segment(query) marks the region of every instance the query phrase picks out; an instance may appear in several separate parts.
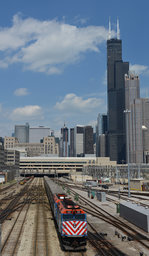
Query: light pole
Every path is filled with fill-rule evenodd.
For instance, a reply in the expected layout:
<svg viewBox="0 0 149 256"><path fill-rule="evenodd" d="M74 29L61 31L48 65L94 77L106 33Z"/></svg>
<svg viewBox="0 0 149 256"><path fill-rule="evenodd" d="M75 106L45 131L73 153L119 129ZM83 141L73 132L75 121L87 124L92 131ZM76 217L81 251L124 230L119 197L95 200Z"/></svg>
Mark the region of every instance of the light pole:
<svg viewBox="0 0 149 256"><path fill-rule="evenodd" d="M131 196L130 191L130 172L129 157L129 115L131 111L127 109L125 110L124 111L124 112L126 116L126 138L127 152L127 157L128 171L128 197L129 197Z"/></svg>

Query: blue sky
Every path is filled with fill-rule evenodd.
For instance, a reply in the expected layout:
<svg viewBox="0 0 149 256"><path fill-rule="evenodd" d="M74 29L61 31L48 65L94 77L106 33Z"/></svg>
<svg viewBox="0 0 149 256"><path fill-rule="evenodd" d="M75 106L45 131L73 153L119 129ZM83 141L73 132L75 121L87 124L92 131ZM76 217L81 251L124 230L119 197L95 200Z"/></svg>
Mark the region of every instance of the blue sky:
<svg viewBox="0 0 149 256"><path fill-rule="evenodd" d="M108 33L108 20L110 15L111 19L113 34L116 30L116 19L119 17L121 35L123 46L123 61L130 61L130 66L140 77L141 97L149 97L148 84L149 86L149 64L148 43L149 39L148 26L148 18L149 0L128 1L106 0L102 1L96 0L29 0L24 1L16 0L0 0L0 84L1 88L0 99L0 136L10 136L14 129L14 124L24 124L29 121L30 126L37 126L42 125L50 127L57 135L64 123L69 127L73 127L78 124L86 125L90 124L95 126L98 113L105 113L107 108L106 79L106 41Z"/></svg>

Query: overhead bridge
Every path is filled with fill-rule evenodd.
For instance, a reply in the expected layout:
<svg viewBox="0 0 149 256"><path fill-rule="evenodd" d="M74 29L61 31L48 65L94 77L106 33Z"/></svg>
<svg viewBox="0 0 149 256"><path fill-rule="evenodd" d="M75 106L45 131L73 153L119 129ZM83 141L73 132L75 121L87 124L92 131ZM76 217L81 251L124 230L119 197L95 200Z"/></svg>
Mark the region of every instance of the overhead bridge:
<svg viewBox="0 0 149 256"><path fill-rule="evenodd" d="M28 176L32 175L37 176L42 176L46 175L51 176L62 176L64 175L68 177L69 173L81 172L84 166L89 165L95 165L96 159L96 157L77 157L79 158L71 157L66 157L68 158L62 157L53 157L55 158L47 157L22 157L20 160L20 175L23 176L27 175Z"/></svg>

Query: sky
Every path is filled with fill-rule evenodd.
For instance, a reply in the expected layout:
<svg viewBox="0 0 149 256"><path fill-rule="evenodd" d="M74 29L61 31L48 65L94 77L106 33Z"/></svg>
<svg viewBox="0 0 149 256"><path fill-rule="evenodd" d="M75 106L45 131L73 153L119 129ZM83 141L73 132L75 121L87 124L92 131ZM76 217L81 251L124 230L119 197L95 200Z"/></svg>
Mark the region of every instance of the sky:
<svg viewBox="0 0 149 256"><path fill-rule="evenodd" d="M98 113L106 113L107 109L107 94L106 71L107 60L106 51L106 41L108 37L108 30L109 16L111 20L112 33L115 37L116 29L116 22L118 16L120 25L120 36L122 40L123 57L123 61L129 61L130 65L130 69L140 76L141 97L149 97L149 45L148 18L149 0L122 1L118 0L47 0L0 0L0 88L0 136L10 136L14 131L14 124L24 124L27 122L33 127L42 125L50 128L55 131L55 135L60 134L60 129L65 123L68 128L78 125L91 125L95 127Z"/></svg>

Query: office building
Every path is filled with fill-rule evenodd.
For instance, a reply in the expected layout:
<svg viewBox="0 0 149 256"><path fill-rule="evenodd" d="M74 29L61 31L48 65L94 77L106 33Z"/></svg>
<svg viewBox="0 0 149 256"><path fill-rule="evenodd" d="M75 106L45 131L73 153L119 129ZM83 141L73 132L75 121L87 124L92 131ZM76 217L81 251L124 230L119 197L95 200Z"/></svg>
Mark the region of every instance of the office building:
<svg viewBox="0 0 149 256"><path fill-rule="evenodd" d="M142 134L143 136L142 129L142 101L139 97L138 99L135 99L132 105L131 105L129 117L129 129L128 133L129 137L129 153L130 163L142 163L143 161L143 139Z"/></svg>
<svg viewBox="0 0 149 256"><path fill-rule="evenodd" d="M84 152L85 156L87 154L94 154L93 141L93 127L91 126L85 126L84 129Z"/></svg>
<svg viewBox="0 0 149 256"><path fill-rule="evenodd" d="M74 128L74 156L77 157L77 156L79 157L84 156L84 126L78 125Z"/></svg>
<svg viewBox="0 0 149 256"><path fill-rule="evenodd" d="M99 156L102 157L106 157L107 155L107 135L105 134L100 134L99 137Z"/></svg>
<svg viewBox="0 0 149 256"><path fill-rule="evenodd" d="M74 128L70 128L70 145L69 149L70 147L70 151L69 155L70 157L74 157Z"/></svg>
<svg viewBox="0 0 149 256"><path fill-rule="evenodd" d="M0 143L0 170L3 170L4 168L5 161L5 157L4 146L3 147L2 143Z"/></svg>
<svg viewBox="0 0 149 256"><path fill-rule="evenodd" d="M61 132L60 145L60 156L63 157L68 157L68 129L65 125L65 123L63 128L61 128Z"/></svg>
<svg viewBox="0 0 149 256"><path fill-rule="evenodd" d="M128 122L129 130L128 128L129 142L129 159L130 163L148 163L149 143L149 99L147 98L140 98L140 85L139 76L131 73L129 75L125 75L125 103L126 109L130 110Z"/></svg>
<svg viewBox="0 0 149 256"><path fill-rule="evenodd" d="M55 137L53 136L47 136L49 137L44 137L41 143L18 143L18 141L16 138L12 137L5 137L4 140L4 145L5 149L17 149L23 155L30 157L45 155L53 155L58 156L59 154L59 143L55 142L57 141Z"/></svg>
<svg viewBox="0 0 149 256"><path fill-rule="evenodd" d="M140 83L139 76L129 72L128 76L126 73L125 78L125 109L129 109L130 111L131 105L132 104L133 104L135 99L141 98L140 97Z"/></svg>
<svg viewBox="0 0 149 256"><path fill-rule="evenodd" d="M129 137L129 159L130 163L141 163L143 160L143 151L142 130L142 104L140 98L140 83L138 75L132 74L134 73L129 73L129 75L125 75L125 109L129 110L130 111L128 118L128 131L126 131ZM126 146L126 152L128 148Z"/></svg>
<svg viewBox="0 0 149 256"><path fill-rule="evenodd" d="M142 136L143 138L142 137L143 145L143 162L145 163L149 163L149 98L143 98L145 99L141 99L142 103Z"/></svg>
<svg viewBox="0 0 149 256"><path fill-rule="evenodd" d="M17 169L19 169L20 161L20 152L17 150L12 149L9 149L5 150L5 165L10 166L8 167L12 167L12 166L16 168Z"/></svg>
<svg viewBox="0 0 149 256"><path fill-rule="evenodd" d="M111 160L114 160L120 163L124 160L126 160L126 147L125 126L125 120L124 116L125 104L125 85L124 74L128 74L129 68L129 62L123 62L122 57L122 40L120 40L119 22L117 20L117 38L111 38L111 25L109 21L109 37L107 41L107 84L108 106L108 153Z"/></svg>
<svg viewBox="0 0 149 256"><path fill-rule="evenodd" d="M14 172L13 178L17 169L18 171L19 167L20 159L20 155L19 151L12 149L6 149L5 150L4 145L3 146L1 142L0 145L0 171L4 171L9 169Z"/></svg>
<svg viewBox="0 0 149 256"><path fill-rule="evenodd" d="M105 156L103 157L107 156L107 115L105 114L98 114L97 120L96 131L96 154L97 158L99 155L100 157L103 156ZM102 138L100 140L100 136L101 136L104 135L105 139L104 141ZM102 149L102 155L101 154L101 148L103 148L104 146L104 149ZM105 145L103 145L103 143L105 140ZM105 152L105 155L103 155L103 152Z"/></svg>
<svg viewBox="0 0 149 256"><path fill-rule="evenodd" d="M43 140L43 144L42 142L44 149L44 155L57 155L58 157L59 153L59 147L58 142L57 144L54 136L47 136L49 137L44 137Z"/></svg>
<svg viewBox="0 0 149 256"><path fill-rule="evenodd" d="M15 125L15 128L14 137L18 139L19 143L28 143L29 141L29 124L27 123L24 125Z"/></svg>
<svg viewBox="0 0 149 256"><path fill-rule="evenodd" d="M4 148L7 149L14 148L16 143L19 143L18 139L14 137L6 137L5 135L4 142Z"/></svg>
<svg viewBox="0 0 149 256"><path fill-rule="evenodd" d="M2 137L0 137L0 144L4 145L4 138Z"/></svg>
<svg viewBox="0 0 149 256"><path fill-rule="evenodd" d="M35 127L29 128L29 142L32 143L40 143L43 138L46 137L50 136L51 135L50 130L50 128L42 126L38 126L40 127Z"/></svg>
<svg viewBox="0 0 149 256"><path fill-rule="evenodd" d="M86 155L94 155L94 138L93 127L89 125L87 126L78 125L75 127L70 129L70 156L73 157L83 157Z"/></svg>

